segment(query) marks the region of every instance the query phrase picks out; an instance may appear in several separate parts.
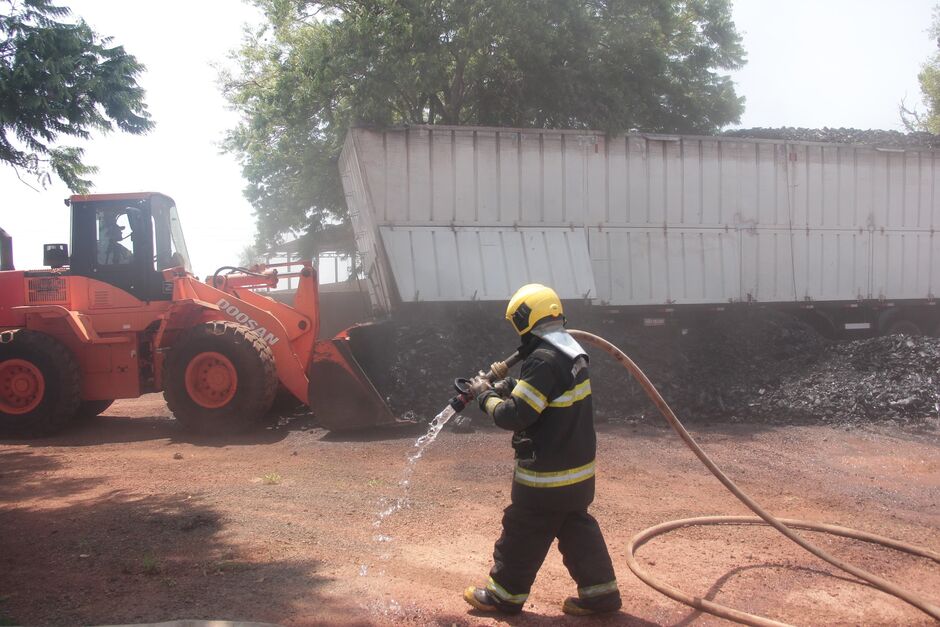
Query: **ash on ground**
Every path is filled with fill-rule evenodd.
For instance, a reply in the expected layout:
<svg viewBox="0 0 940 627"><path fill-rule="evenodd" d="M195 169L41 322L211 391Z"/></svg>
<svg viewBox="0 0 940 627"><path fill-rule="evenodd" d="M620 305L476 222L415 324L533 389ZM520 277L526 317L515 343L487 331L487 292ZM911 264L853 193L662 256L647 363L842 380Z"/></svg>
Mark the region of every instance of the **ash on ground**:
<svg viewBox="0 0 940 627"><path fill-rule="evenodd" d="M887 336L848 341L830 341L820 336L813 328L783 313L760 309L722 312L682 331L677 328L647 328L618 316L588 309L569 313L569 327L599 334L629 355L640 366L683 421L735 420L778 423L813 422L847 425L892 421L908 424L940 424L940 339L928 337ZM513 353L519 342L499 306L491 303L475 303L456 309L406 308L371 334L372 358L362 363L396 416L409 414L424 422L436 415L454 394L453 378L470 376ZM660 421L658 412L639 385L609 356L591 347L586 347L592 358L591 375L595 413L599 421ZM478 424L485 422L475 406L463 411Z"/></svg>

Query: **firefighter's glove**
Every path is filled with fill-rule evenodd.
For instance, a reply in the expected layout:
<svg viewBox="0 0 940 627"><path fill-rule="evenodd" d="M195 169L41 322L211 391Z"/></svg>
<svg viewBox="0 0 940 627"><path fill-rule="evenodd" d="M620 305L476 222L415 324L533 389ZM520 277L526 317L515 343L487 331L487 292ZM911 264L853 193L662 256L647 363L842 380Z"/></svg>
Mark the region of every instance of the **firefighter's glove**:
<svg viewBox="0 0 940 627"><path fill-rule="evenodd" d="M471 394L474 398L478 398L487 391L492 389L492 386L489 380L481 373L470 380L469 385Z"/></svg>
<svg viewBox="0 0 940 627"><path fill-rule="evenodd" d="M502 400L495 390L491 389L490 388L477 397L479 408L485 413L492 416L496 406L500 404Z"/></svg>
<svg viewBox="0 0 940 627"><path fill-rule="evenodd" d="M512 377L507 377L496 382L493 387L499 396L504 399L508 399L511 395L512 391L517 385L517 380Z"/></svg>

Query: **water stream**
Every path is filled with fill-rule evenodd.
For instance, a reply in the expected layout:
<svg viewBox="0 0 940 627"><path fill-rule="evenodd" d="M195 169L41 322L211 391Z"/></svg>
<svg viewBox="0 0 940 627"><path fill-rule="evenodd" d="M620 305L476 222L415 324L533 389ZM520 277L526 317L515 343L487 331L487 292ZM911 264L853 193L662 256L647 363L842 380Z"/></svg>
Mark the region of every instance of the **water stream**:
<svg viewBox="0 0 940 627"><path fill-rule="evenodd" d="M448 405L430 422L427 433L419 437L415 442L411 451L407 456L407 462L401 478L397 485L400 489L400 495L392 499L382 498L380 502L382 508L371 525L377 530L373 536L373 540L378 543L390 543L393 537L380 533L379 529L384 520L396 512L410 506L410 498L409 498L411 479L416 462L421 458L424 452L436 439L442 429L456 412L453 408ZM368 576L368 568L367 564L361 564L359 576ZM389 558L389 554L383 554L379 557L384 560Z"/></svg>
<svg viewBox="0 0 940 627"><path fill-rule="evenodd" d="M430 422L428 432L416 440L414 447L416 450L408 456L409 463L413 466L414 462L421 457L426 447L435 441L439 433L456 412L452 406L448 405Z"/></svg>
<svg viewBox="0 0 940 627"><path fill-rule="evenodd" d="M448 405L430 422L427 433L418 438L408 456L406 465L398 485L401 490L400 496L391 500L383 498L381 503L386 507L379 512L375 520L372 524L374 528L379 528L384 520L389 516L402 509L409 506L409 497L411 478L417 460L421 458L424 452L436 439L439 433L456 412L453 408ZM372 538L378 542L388 542L392 538L378 533Z"/></svg>

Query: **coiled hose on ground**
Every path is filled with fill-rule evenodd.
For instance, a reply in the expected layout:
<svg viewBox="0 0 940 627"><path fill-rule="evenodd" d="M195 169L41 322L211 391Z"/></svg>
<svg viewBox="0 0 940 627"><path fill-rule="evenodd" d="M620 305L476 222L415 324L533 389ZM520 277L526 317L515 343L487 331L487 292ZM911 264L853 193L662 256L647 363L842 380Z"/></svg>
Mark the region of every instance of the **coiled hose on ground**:
<svg viewBox="0 0 940 627"><path fill-rule="evenodd" d="M575 338L601 349L620 363L639 383L673 429L706 467L730 492L758 516L711 516L670 521L642 531L631 539L628 549L628 565L633 572L648 585L675 600L701 611L743 624L779 627L786 624L731 608L705 599L689 595L674 587L659 581L642 569L635 559L635 551L652 538L682 527L727 524L770 525L792 541L819 558L889 594L902 599L940 622L940 607L935 604L876 575L836 558L798 535L791 528L823 532L872 543L927 558L940 564L940 554L915 546L877 535L837 526L796 519L778 519L768 512L735 485L706 454L680 422L666 402L639 367L625 354L612 344L600 337L584 331L570 330L570 334Z"/></svg>

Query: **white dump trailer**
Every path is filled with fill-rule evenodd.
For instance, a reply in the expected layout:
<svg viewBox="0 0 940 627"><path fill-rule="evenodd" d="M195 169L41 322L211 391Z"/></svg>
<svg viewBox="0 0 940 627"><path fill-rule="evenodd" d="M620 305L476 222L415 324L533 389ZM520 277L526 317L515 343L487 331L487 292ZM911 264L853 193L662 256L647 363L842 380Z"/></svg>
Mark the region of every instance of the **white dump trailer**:
<svg viewBox="0 0 940 627"><path fill-rule="evenodd" d="M934 304L940 285L940 196L936 152L926 149L743 138L639 134L612 136L585 131L433 126L382 129L353 129L347 137L339 163L349 210L374 306L386 312L406 302L505 301L519 285L533 281L552 285L563 298L640 314L649 323L736 306L797 308L820 327L836 332L934 332L940 317Z"/></svg>

